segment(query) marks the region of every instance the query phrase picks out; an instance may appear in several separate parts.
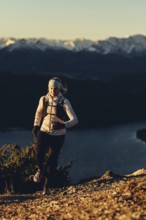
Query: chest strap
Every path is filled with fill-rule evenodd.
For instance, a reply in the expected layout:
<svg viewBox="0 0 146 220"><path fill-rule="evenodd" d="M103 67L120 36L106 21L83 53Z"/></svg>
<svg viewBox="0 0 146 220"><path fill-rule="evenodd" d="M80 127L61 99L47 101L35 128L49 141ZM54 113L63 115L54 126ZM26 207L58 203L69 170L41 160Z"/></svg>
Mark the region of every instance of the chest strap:
<svg viewBox="0 0 146 220"><path fill-rule="evenodd" d="M48 106L56 108L56 111L58 106L61 107L63 107L63 102L64 104L65 97L61 96L58 100L58 101L56 105L50 104L48 100L46 102L45 96L43 99L43 109L42 120L46 115L50 114L51 115L56 115L56 113L49 112L48 114L47 110Z"/></svg>

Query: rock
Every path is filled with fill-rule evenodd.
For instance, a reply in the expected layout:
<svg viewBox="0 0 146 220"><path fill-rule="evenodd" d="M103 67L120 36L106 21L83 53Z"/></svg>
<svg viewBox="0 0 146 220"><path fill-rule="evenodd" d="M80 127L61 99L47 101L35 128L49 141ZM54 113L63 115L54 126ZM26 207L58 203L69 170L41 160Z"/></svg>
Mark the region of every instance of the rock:
<svg viewBox="0 0 146 220"><path fill-rule="evenodd" d="M130 176L128 177L133 176L146 175L146 169L145 168L141 168L143 169L140 169L136 171L131 174L126 175L126 176Z"/></svg>

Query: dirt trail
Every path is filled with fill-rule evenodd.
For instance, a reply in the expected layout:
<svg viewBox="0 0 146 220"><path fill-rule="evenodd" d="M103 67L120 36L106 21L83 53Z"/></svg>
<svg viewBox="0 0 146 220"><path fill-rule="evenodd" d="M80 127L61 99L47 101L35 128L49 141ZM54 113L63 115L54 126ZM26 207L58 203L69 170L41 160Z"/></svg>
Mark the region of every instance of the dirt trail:
<svg viewBox="0 0 146 220"><path fill-rule="evenodd" d="M102 177L94 179L85 183L79 184L75 186L70 186L66 188L58 189L51 189L48 195L42 196L40 191L34 194L24 195L0 195L0 220L26 220L30 219L37 220L70 220L68 219L77 220L95 220L93 219L102 220L141 220L146 219L146 169L142 169L130 175L124 176L119 176L115 175L111 172L106 172Z"/></svg>

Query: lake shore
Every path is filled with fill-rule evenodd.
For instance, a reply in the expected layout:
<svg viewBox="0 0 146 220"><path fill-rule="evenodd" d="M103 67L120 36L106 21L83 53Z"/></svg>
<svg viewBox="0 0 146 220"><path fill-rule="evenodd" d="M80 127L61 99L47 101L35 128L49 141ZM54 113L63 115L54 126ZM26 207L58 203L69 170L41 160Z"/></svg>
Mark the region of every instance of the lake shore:
<svg viewBox="0 0 146 220"><path fill-rule="evenodd" d="M86 220L91 219L106 220L104 219L113 220L121 220L146 219L146 169L141 169L129 175L116 175L109 171L103 174L101 177L90 180L76 185L72 185L65 188L53 189L49 189L48 195L42 196L41 192L36 192L35 194L17 195L0 195L0 215L2 220L6 220L9 219L13 220L22 219L20 220L26 219L63 220L67 220L72 219L76 220L81 219Z"/></svg>

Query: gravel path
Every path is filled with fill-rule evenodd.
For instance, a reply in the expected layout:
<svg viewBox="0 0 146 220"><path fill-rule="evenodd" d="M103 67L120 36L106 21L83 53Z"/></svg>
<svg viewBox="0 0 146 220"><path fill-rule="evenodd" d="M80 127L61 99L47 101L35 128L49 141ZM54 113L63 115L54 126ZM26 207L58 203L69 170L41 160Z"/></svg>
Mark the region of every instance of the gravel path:
<svg viewBox="0 0 146 220"><path fill-rule="evenodd" d="M141 220L146 219L146 170L143 169L132 174L128 176L117 176L110 172L106 172L101 178L97 178L88 182L84 183L74 186L70 186L66 188L58 189L51 189L48 195L42 196L40 191L34 194L24 195L0 195L0 220L27 220L31 219L36 220L70 220L68 219L77 220L95 220L93 219L102 220Z"/></svg>

